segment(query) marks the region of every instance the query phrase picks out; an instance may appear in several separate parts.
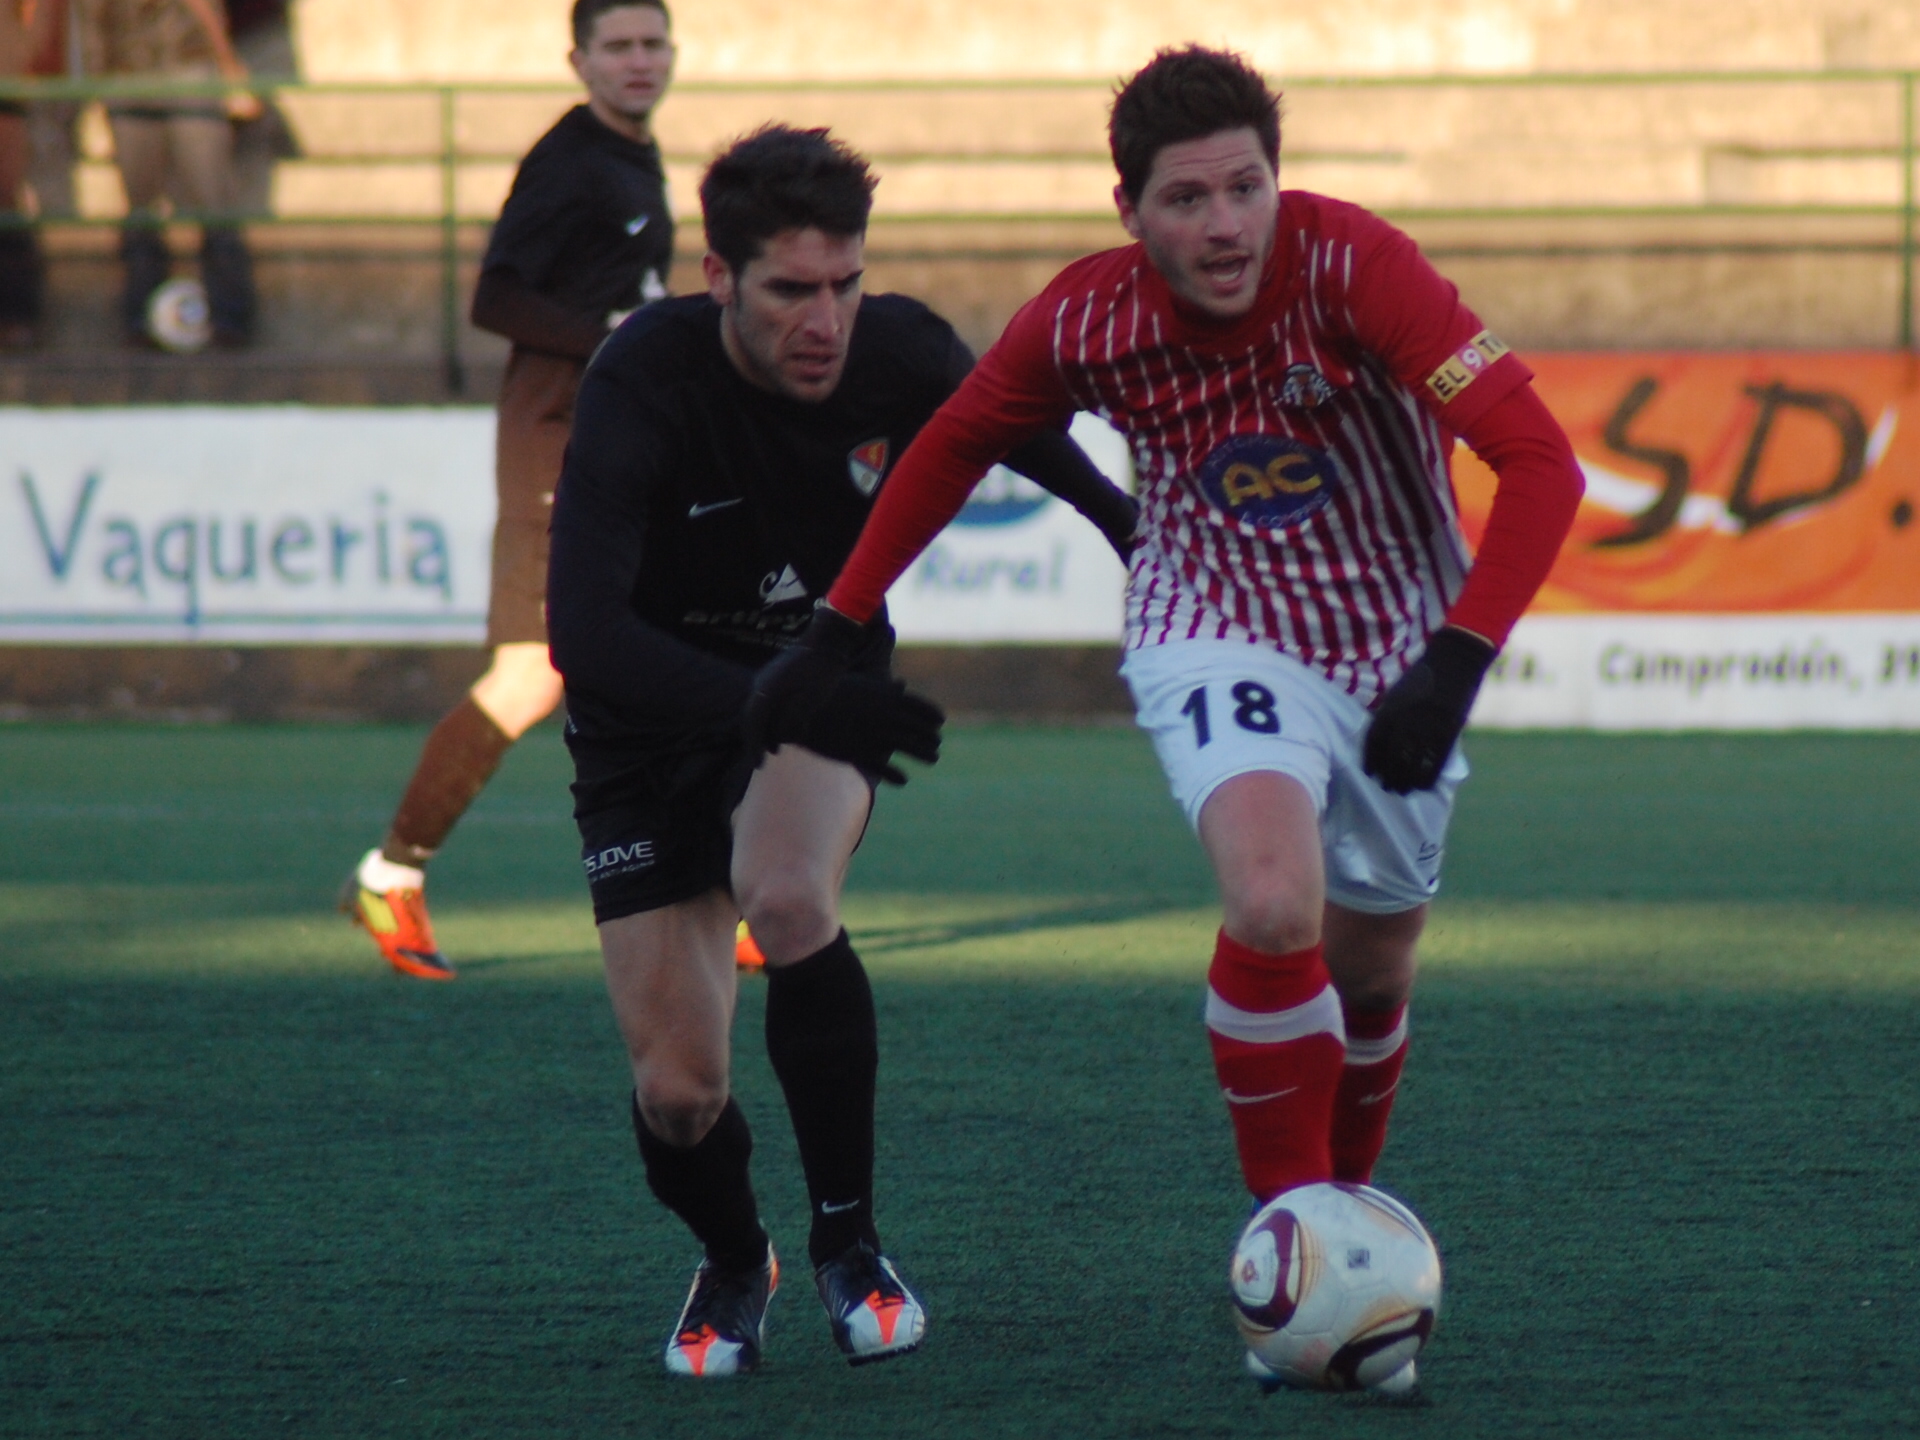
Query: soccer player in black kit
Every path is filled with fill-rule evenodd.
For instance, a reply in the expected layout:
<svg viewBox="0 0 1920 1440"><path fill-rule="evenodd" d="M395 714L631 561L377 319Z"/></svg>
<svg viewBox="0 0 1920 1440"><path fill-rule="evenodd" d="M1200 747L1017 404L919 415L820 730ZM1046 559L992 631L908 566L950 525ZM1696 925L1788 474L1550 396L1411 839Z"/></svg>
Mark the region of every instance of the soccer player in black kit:
<svg viewBox="0 0 1920 1440"><path fill-rule="evenodd" d="M585 362L618 321L641 304L664 297L674 240L664 174L649 122L671 79L673 51L663 0L575 0L570 62L588 91L587 102L569 109L524 157L486 250L472 308L474 323L513 341L499 400L496 451L497 512L488 623L489 669L431 733L382 844L366 853L347 885L342 904L397 972L444 981L455 976L433 937L424 899L425 866L520 735L559 705L563 685L549 662L544 610L549 517Z"/></svg>
<svg viewBox="0 0 1920 1440"><path fill-rule="evenodd" d="M872 1197L877 1034L869 980L839 921L840 889L879 782L905 783L893 756L937 757L941 712L889 677L893 635L883 613L862 632L851 669L789 743L767 756L743 743L741 721L756 670L800 633L855 540L888 467L971 366L971 357L945 320L905 296L861 296L864 238L874 182L862 158L823 132L767 126L720 155L701 182L708 294L653 304L618 328L587 369L554 513L548 611L554 661L565 678L577 818L612 1003L633 1066L633 1120L649 1188L692 1229L706 1251L664 1357L669 1372L713 1377L754 1369L778 1267L749 1182L749 1126L729 1087L729 1043L736 991L733 932L743 913L767 958L766 1045L794 1127L810 1200L809 1254L836 1345L855 1365L915 1349L925 1330L924 1310L880 1249ZM1047 432L1008 461L1093 519L1119 550L1129 547L1136 510L1061 433Z"/></svg>

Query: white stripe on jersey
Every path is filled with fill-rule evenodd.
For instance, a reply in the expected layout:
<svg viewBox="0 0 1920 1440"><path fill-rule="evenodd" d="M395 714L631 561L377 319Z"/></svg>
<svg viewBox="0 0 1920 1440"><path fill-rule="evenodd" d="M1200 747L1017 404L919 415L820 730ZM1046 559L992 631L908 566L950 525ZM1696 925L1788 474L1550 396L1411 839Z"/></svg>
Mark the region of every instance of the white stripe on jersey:
<svg viewBox="0 0 1920 1440"><path fill-rule="evenodd" d="M1305 283L1287 311L1242 354L1217 355L1166 342L1159 312L1140 292L1140 270L1063 298L1054 313L1052 357L1072 398L1128 435L1147 523L1130 567L1126 644L1131 650L1180 638L1234 639L1277 646L1366 704L1399 676L1462 590L1469 561L1452 497L1446 436L1435 419L1381 364L1343 339L1353 328L1347 297L1355 263L1351 243L1297 236ZM1328 503L1306 517L1269 530L1226 514L1205 496L1196 477L1206 459L1231 437L1259 434L1293 439L1326 455L1339 481ZM1288 404L1282 390L1290 366L1308 365L1333 388L1332 399Z"/></svg>

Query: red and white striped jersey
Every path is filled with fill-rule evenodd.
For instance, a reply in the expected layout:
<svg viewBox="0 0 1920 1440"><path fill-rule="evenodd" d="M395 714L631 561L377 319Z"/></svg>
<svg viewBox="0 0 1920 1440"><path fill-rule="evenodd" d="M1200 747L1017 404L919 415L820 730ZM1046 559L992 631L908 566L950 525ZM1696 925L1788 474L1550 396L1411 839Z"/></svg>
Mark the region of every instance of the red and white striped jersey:
<svg viewBox="0 0 1920 1440"><path fill-rule="evenodd" d="M941 468L983 466L998 444L1083 409L1099 414L1129 439L1147 525L1130 567L1127 619L1129 649L1185 638L1222 638L1278 646L1368 704L1410 664L1460 594L1471 562L1457 519L1449 470L1453 437L1531 375L1479 322L1403 233L1361 208L1302 191L1282 193L1274 254L1251 312L1226 326L1189 317L1138 244L1073 263L1018 313L922 441L958 452ZM871 582L915 540L884 500L829 602L859 615ZM887 487L921 488L922 456L910 451Z"/></svg>
<svg viewBox="0 0 1920 1440"><path fill-rule="evenodd" d="M1073 406L1100 414L1129 438L1148 525L1131 567L1127 612L1129 649L1179 638L1239 639L1276 645L1367 704L1411 662L1461 590L1470 561L1455 513L1449 461L1453 440L1441 417L1446 401L1425 383L1457 356L1481 407L1525 381L1528 373L1494 341L1404 235L1361 209L1302 192L1282 196L1274 263L1251 314L1224 333L1182 321L1165 284L1138 246L1096 257L1064 272L1015 322L1020 330L1044 328L1049 360Z"/></svg>

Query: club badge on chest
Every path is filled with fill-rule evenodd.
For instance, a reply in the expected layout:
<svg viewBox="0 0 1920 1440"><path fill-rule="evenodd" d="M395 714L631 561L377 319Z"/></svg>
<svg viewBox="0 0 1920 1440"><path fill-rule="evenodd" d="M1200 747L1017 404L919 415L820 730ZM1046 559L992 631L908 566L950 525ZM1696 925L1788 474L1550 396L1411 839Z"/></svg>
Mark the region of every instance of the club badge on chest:
<svg viewBox="0 0 1920 1440"><path fill-rule="evenodd" d="M882 437L862 442L848 454L848 469L851 480L863 496L871 497L884 477L890 453L890 441Z"/></svg>

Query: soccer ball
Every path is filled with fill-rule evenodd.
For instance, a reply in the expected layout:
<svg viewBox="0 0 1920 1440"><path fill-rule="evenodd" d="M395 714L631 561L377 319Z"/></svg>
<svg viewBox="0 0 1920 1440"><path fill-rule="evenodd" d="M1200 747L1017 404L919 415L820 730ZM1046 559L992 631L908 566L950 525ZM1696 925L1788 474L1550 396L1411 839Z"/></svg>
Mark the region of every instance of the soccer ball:
<svg viewBox="0 0 1920 1440"><path fill-rule="evenodd" d="M184 277L167 280L153 291L147 305L148 332L157 344L167 351L182 354L196 353L206 348L211 338L210 308L207 293L200 280Z"/></svg>
<svg viewBox="0 0 1920 1440"><path fill-rule="evenodd" d="M1263 1206L1244 1229L1235 1247L1230 1278L1235 1321L1248 1347L1248 1368L1263 1381L1306 1388L1345 1390L1395 1387L1430 1335L1439 1311L1442 1281L1439 1254L1423 1225L1408 1208L1376 1188L1346 1183L1318 1183L1289 1190Z"/></svg>

